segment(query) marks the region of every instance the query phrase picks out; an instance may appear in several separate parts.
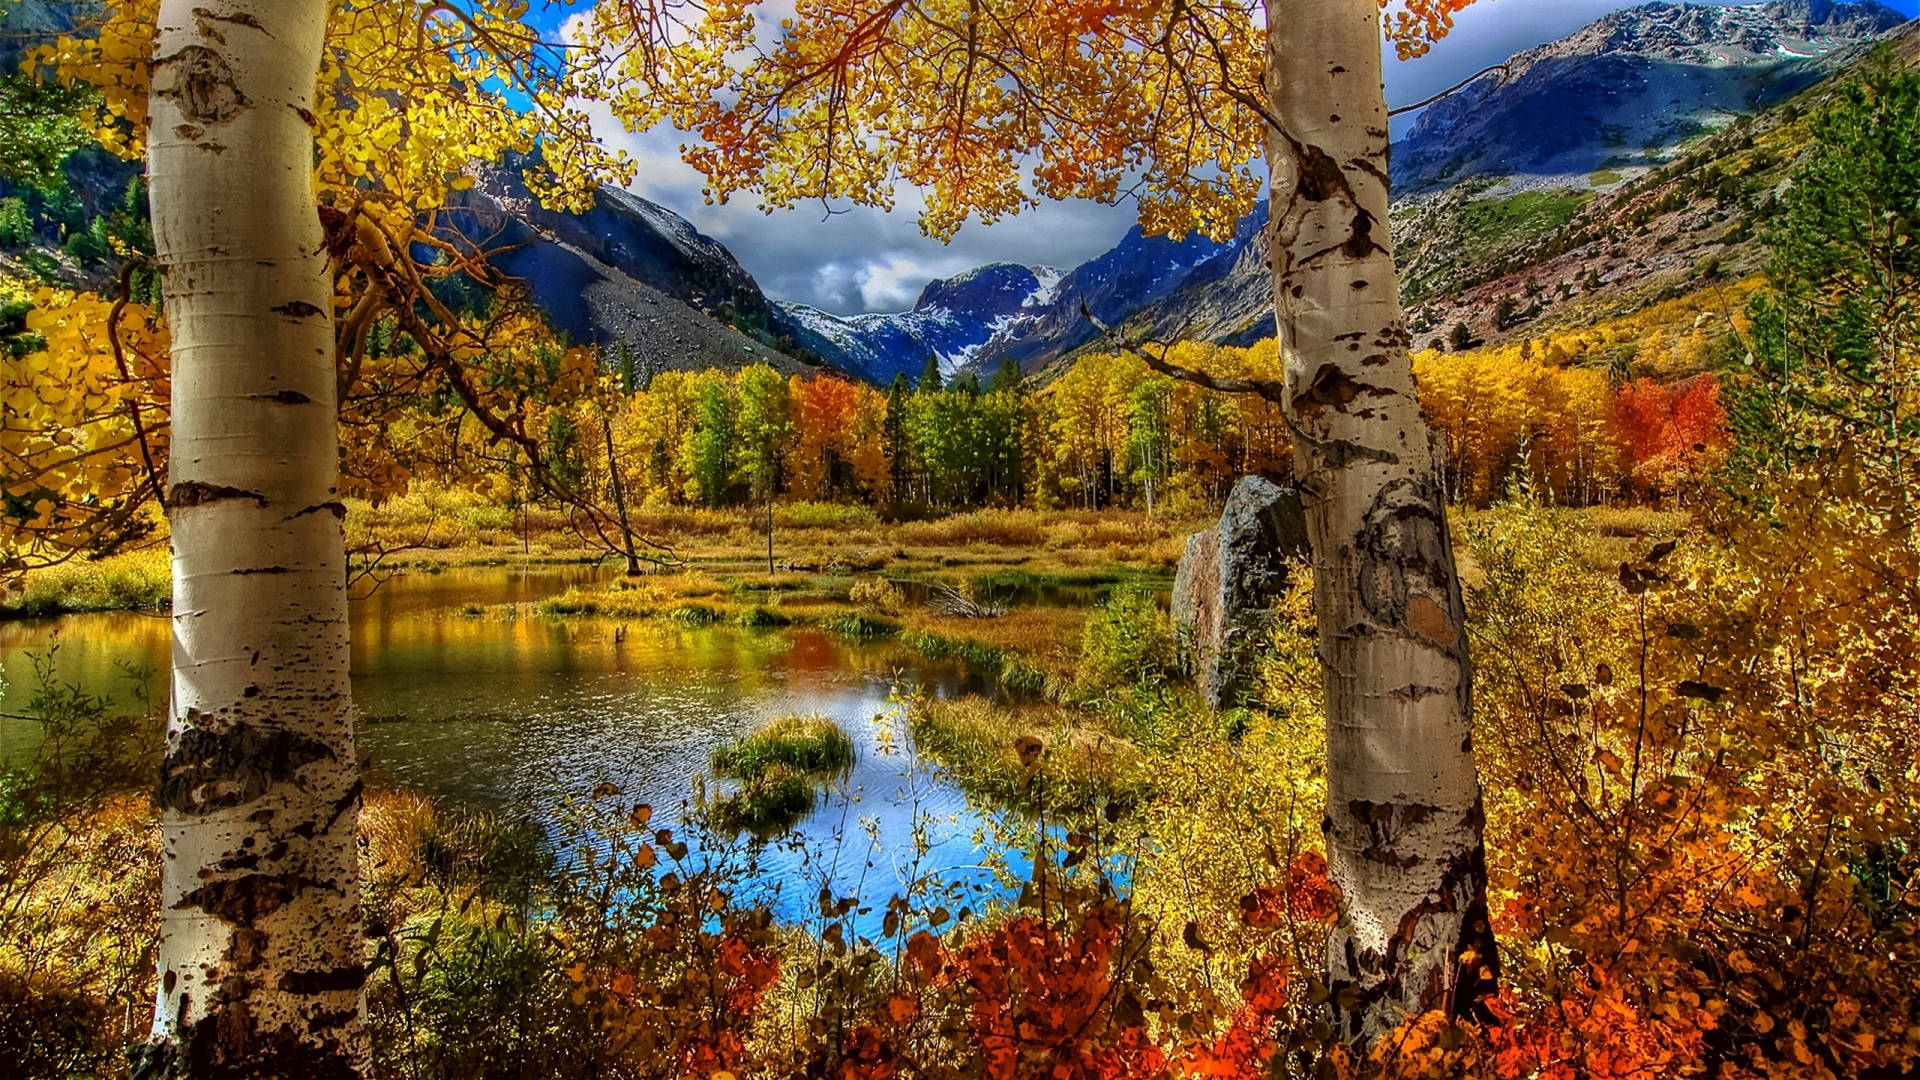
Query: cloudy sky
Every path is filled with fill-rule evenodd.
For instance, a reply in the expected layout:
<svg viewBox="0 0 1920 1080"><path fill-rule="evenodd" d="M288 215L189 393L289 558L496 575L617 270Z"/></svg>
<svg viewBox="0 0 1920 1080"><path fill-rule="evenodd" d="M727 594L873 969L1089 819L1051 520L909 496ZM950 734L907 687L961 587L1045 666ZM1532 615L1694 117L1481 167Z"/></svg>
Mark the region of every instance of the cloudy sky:
<svg viewBox="0 0 1920 1080"><path fill-rule="evenodd" d="M923 237L916 224L920 201L904 190L891 214L859 207L829 216L818 205L765 214L750 195L736 196L728 206L704 205L701 177L678 159L679 134L669 131L630 134L605 115L597 127L603 138L628 150L641 165L632 190L679 213L730 248L770 296L798 301L841 314L908 309L929 280L949 276L985 263L1003 261L1070 268L1112 247L1134 222L1135 208L1127 203L1111 206L1079 201L1047 204L990 227L969 224L947 245ZM1630 4L1617 0L1482 0L1458 15L1456 30L1426 57L1408 63L1387 60L1387 98L1392 105L1418 101L1517 51L1565 36L1606 12ZM1892 0L1892 5L1912 15L1919 0Z"/></svg>

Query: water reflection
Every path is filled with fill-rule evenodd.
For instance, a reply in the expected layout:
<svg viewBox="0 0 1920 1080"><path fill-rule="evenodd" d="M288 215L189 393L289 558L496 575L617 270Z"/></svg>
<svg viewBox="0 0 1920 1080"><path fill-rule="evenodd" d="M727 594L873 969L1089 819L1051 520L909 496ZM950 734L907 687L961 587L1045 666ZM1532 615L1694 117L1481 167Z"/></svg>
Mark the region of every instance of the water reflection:
<svg viewBox="0 0 1920 1080"><path fill-rule="evenodd" d="M653 803L660 821L676 820L715 746L783 713L826 715L843 725L860 751L851 775L795 830L799 845L772 845L760 861L765 882L794 881L809 851L826 855L841 890L867 876L863 893L884 900L893 886L886 871L910 859L915 815L929 825L930 865L981 877L971 837L981 820L958 791L923 771L910 775L908 738L890 696L896 684L912 684L940 697L987 688L985 681L958 665L928 662L887 643L849 644L813 629L688 628L660 622L573 622L532 616L528 603L606 573L586 567L479 568L397 577L353 605L353 693L364 718L359 742L371 782L415 787L450 805L492 810L532 807L549 816L559 801L611 781L629 800ZM164 701L171 621L162 616L103 614L0 624L0 648L7 684L0 712L19 713L35 684L28 654L59 641L55 676L138 709ZM0 757L18 758L37 737L30 723L0 718ZM123 674L129 667L154 673L142 696ZM779 903L784 910L812 896L809 889L788 888Z"/></svg>

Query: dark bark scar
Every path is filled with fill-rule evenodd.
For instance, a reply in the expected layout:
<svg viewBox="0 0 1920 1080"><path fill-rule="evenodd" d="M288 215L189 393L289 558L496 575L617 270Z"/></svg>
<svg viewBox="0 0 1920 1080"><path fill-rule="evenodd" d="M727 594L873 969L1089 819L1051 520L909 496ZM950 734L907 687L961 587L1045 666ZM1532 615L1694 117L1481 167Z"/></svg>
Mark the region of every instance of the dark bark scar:
<svg viewBox="0 0 1920 1080"><path fill-rule="evenodd" d="M202 127L228 121L250 106L250 100L237 88L231 68L219 53L205 46L190 45L169 56L155 61L152 93L173 102L189 121Z"/></svg>
<svg viewBox="0 0 1920 1080"><path fill-rule="evenodd" d="M170 509L178 509L234 499L250 499L263 508L269 501L260 493L223 485L214 485L196 481L190 481L174 485L167 495L166 506Z"/></svg>

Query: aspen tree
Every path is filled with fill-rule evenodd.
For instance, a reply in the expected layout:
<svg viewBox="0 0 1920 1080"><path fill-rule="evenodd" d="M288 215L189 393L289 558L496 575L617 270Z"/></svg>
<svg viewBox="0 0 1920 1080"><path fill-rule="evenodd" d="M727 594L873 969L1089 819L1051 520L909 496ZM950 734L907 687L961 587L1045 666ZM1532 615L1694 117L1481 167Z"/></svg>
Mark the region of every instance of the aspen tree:
<svg viewBox="0 0 1920 1080"><path fill-rule="evenodd" d="M155 241L172 337L171 449L166 499L174 551L174 650L171 715L161 785L164 855L159 987L153 1034L142 1065L149 1075L352 1077L365 1072L369 1050L362 1027L363 964L355 835L361 792L351 723L342 505L338 489L332 277L315 208L313 109L328 7L324 0L165 0L159 10L149 108L148 162Z"/></svg>

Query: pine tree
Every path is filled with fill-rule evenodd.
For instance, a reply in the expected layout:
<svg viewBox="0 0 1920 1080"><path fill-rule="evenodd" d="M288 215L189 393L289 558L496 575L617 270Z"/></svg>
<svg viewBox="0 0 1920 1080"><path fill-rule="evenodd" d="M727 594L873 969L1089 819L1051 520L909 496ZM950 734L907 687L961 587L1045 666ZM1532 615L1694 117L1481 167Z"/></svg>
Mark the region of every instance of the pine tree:
<svg viewBox="0 0 1920 1080"><path fill-rule="evenodd" d="M1005 356L1002 360L988 385L988 392L1019 392L1025 389L1025 374L1019 363L1010 356Z"/></svg>
<svg viewBox="0 0 1920 1080"><path fill-rule="evenodd" d="M625 339L621 338L616 343L613 367L623 395L630 397L639 390L641 381L639 362Z"/></svg>
<svg viewBox="0 0 1920 1080"><path fill-rule="evenodd" d="M890 386L887 394L883 437L884 451L888 462L893 500L907 502L911 496L911 481L914 473L912 449L906 427L907 402L912 393L905 374L898 373Z"/></svg>

